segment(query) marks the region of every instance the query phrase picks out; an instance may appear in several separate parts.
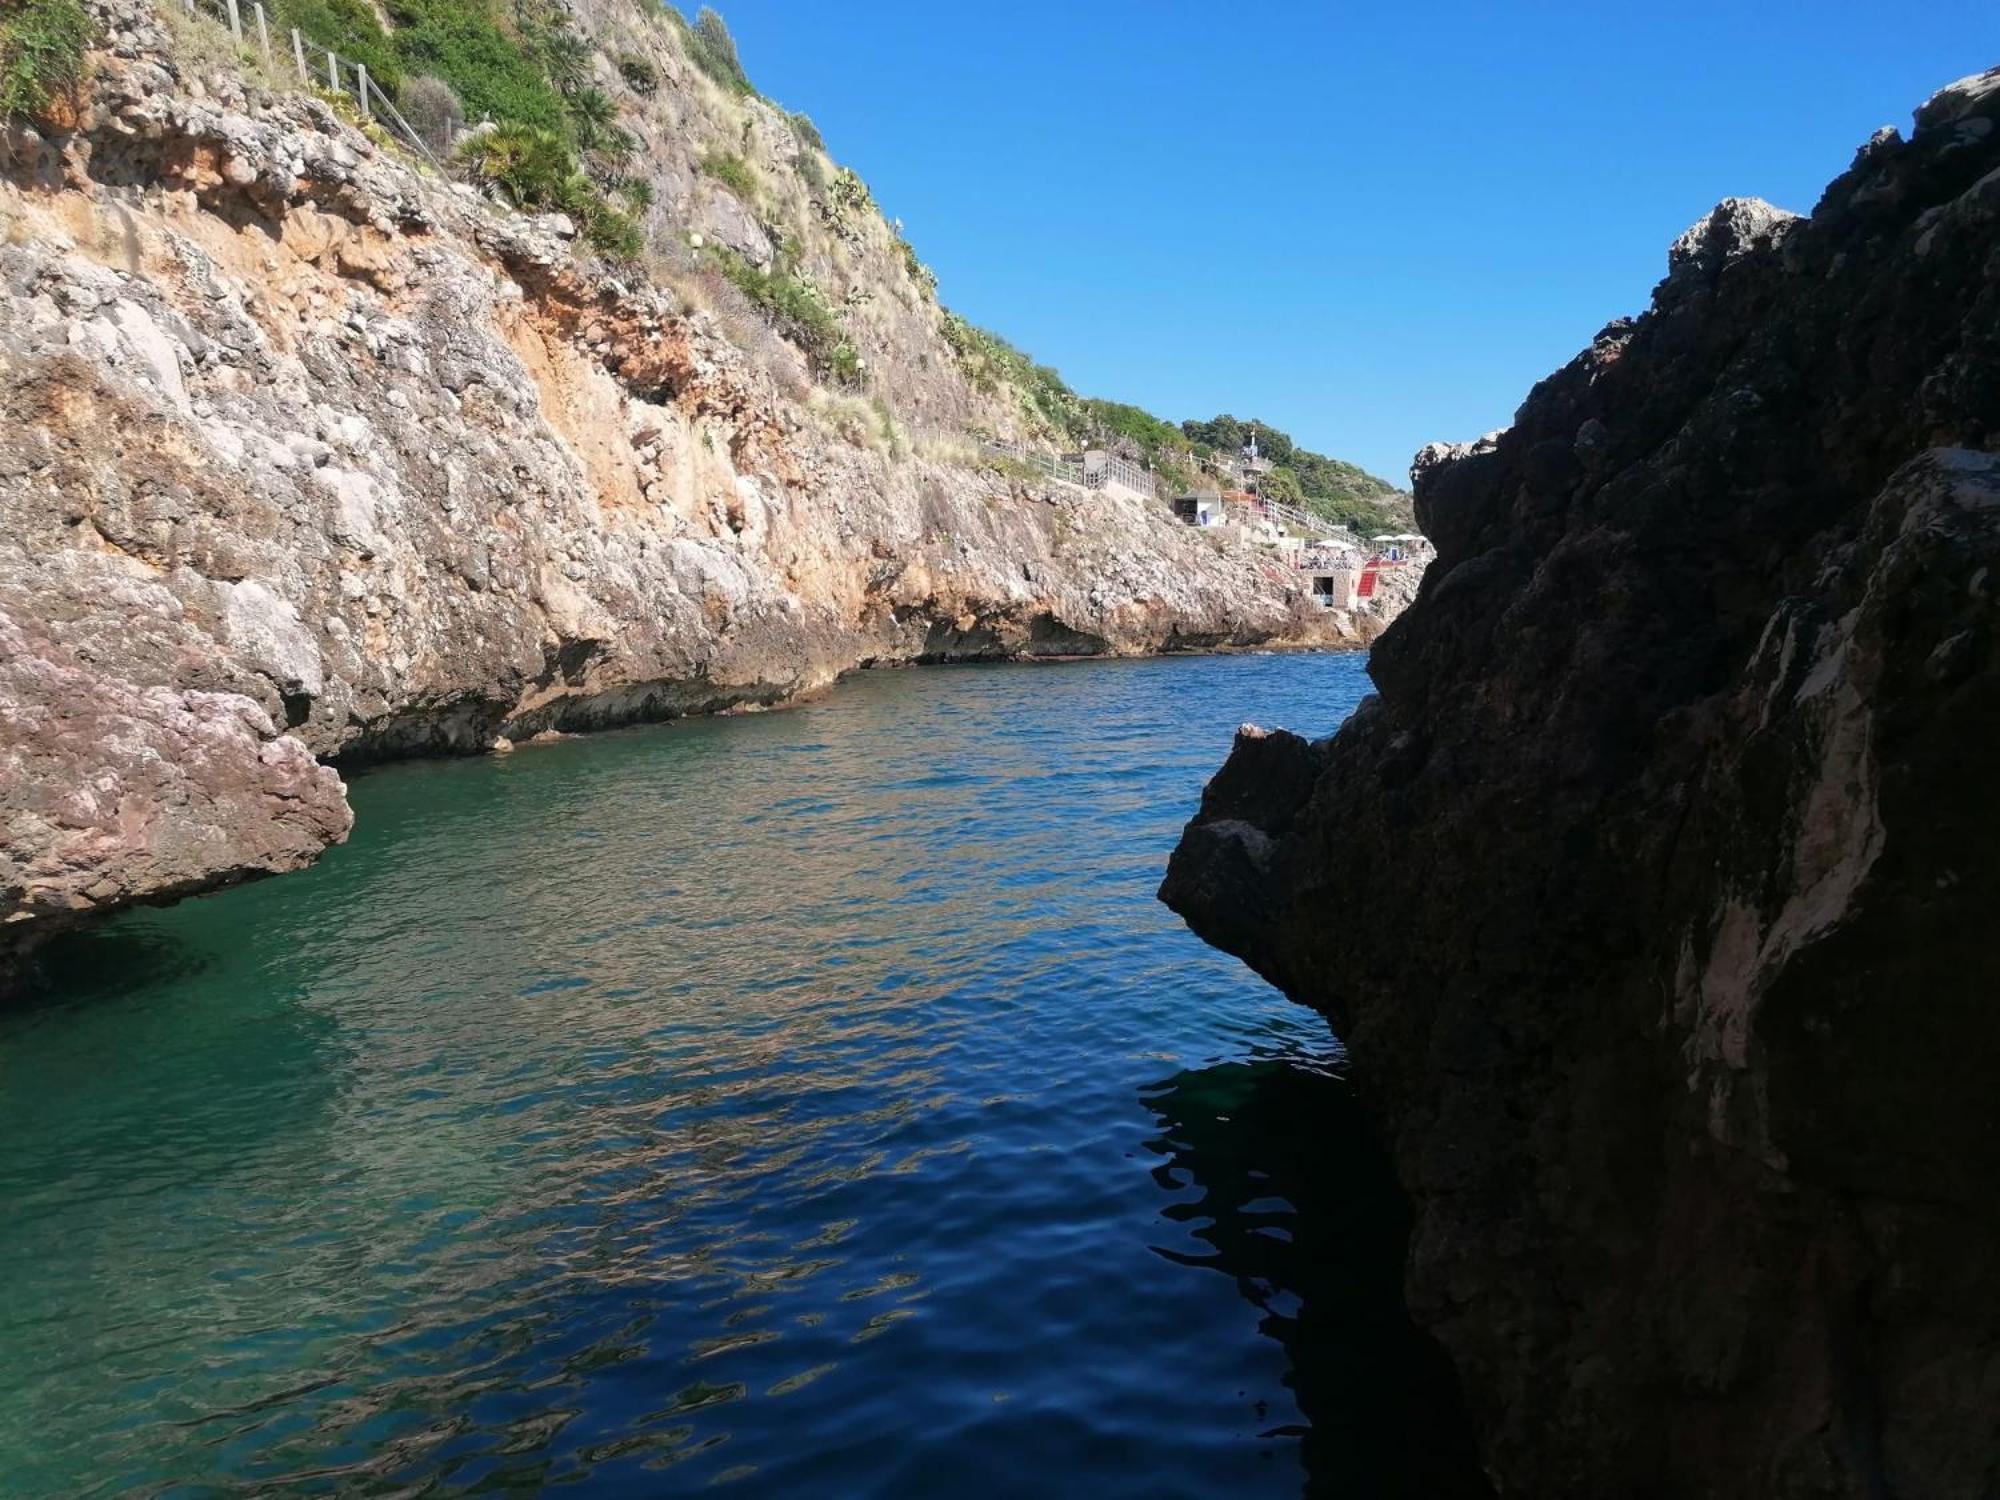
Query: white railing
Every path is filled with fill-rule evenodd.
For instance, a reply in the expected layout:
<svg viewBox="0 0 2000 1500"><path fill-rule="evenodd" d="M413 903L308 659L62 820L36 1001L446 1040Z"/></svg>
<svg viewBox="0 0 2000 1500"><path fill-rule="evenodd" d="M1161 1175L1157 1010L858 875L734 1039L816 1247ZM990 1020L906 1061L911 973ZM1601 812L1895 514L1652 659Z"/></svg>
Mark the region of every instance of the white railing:
<svg viewBox="0 0 2000 1500"><path fill-rule="evenodd" d="M1006 458L1035 469L1051 478L1082 488L1090 488L1080 462L1073 462L1053 453L1026 445L992 438L979 438L978 443L983 452Z"/></svg>
<svg viewBox="0 0 2000 1500"><path fill-rule="evenodd" d="M418 132L409 125L391 99L370 78L364 64L343 58L331 49L307 42L297 27L290 28L291 60L302 84L315 88L322 86L354 98L363 119L377 119L441 174L444 167ZM261 0L179 0L189 15L207 14L226 25L238 46L248 51L251 43L245 28L254 33L255 45L268 69L277 68L268 14Z"/></svg>
<svg viewBox="0 0 2000 1500"><path fill-rule="evenodd" d="M1143 498L1154 498L1157 493L1155 477L1142 466L1103 451L1072 456L994 438L980 438L976 440L982 451L1028 466L1057 481L1091 491L1117 485Z"/></svg>
<svg viewBox="0 0 2000 1500"><path fill-rule="evenodd" d="M1105 453L1102 458L1100 465L1093 470L1090 483L1093 488L1109 483L1115 483L1146 498L1153 498L1156 494L1156 482L1153 474L1142 466L1113 454Z"/></svg>
<svg viewBox="0 0 2000 1500"><path fill-rule="evenodd" d="M1272 518L1303 532L1331 539L1353 542L1356 538L1348 529L1303 509L1275 500L1267 500L1263 502L1266 511Z"/></svg>

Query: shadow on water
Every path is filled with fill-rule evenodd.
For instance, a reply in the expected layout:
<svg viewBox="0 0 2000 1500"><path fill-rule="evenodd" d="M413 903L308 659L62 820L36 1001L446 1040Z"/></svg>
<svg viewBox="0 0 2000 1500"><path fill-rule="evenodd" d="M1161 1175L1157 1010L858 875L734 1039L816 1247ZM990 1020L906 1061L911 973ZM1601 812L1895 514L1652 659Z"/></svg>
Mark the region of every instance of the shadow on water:
<svg viewBox="0 0 2000 1500"><path fill-rule="evenodd" d="M9 1011L20 1016L41 1009L105 1004L161 984L194 979L214 962L214 956L176 934L127 921L60 933L30 950L4 1003Z"/></svg>
<svg viewBox="0 0 2000 1500"><path fill-rule="evenodd" d="M1161 1211L1209 1249L1207 1253L1155 1246L1166 1259L1227 1274L1262 1315L1260 1330L1283 1345L1291 1363L1288 1384L1310 1425L1273 1433L1299 1437L1309 1495L1458 1499L1491 1495L1476 1460L1457 1382L1442 1351L1413 1326L1402 1301L1402 1269L1408 1234L1408 1211L1385 1157L1343 1076L1314 1061L1268 1058L1183 1071L1143 1094L1162 1131L1148 1146L1165 1159L1153 1169L1156 1182L1182 1198Z"/></svg>

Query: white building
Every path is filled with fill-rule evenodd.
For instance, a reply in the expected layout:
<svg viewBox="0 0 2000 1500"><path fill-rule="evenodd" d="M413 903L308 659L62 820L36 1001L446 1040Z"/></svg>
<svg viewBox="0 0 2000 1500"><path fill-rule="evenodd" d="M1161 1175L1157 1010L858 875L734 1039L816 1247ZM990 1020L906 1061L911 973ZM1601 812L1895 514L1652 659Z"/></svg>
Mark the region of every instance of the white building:
<svg viewBox="0 0 2000 1500"><path fill-rule="evenodd" d="M1175 515L1190 525L1205 527L1222 524L1227 518L1225 505L1219 493L1204 493L1179 497L1173 500L1172 505Z"/></svg>

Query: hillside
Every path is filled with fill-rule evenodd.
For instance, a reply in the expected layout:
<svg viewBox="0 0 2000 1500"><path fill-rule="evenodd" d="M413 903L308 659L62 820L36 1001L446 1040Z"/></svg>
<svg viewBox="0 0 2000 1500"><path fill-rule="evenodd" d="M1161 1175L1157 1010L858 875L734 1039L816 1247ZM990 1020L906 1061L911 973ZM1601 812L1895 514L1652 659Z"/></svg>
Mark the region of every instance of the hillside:
<svg viewBox="0 0 2000 1500"><path fill-rule="evenodd" d="M1214 483L1213 454L1233 452L1228 417L1176 427L1130 405L1078 395L1054 369L948 310L915 247L881 213L862 177L836 161L810 118L759 93L720 14L618 0L432 0L272 0L270 16L281 42L296 27L318 76L321 48L366 67L435 156L506 203L567 215L591 249L640 271L704 313L793 399L812 401L849 429L888 445L982 434L1067 448L1106 443L1157 468L1167 489ZM1257 424L1288 471L1272 477L1276 493L1364 531L1410 529L1407 503L1393 487L1339 461L1296 450L1281 431ZM251 49L244 58L252 77L292 85L283 57L268 70ZM74 0L33 0L49 16L80 15ZM329 93L328 100L351 113L352 99ZM378 130L391 149L408 144Z"/></svg>
<svg viewBox="0 0 2000 1500"><path fill-rule="evenodd" d="M542 733L787 703L867 664L1364 642L1379 622L1310 602L1295 572L1241 538L1193 531L1153 500L1052 484L982 456L965 431L1051 432L1062 415L1017 360L946 315L906 245L791 115L691 60L704 30L627 0L504 14L440 0L395 0L386 33L368 10L295 11L365 51L418 113L420 62L510 122L460 136L488 191L442 175L385 129L386 100L299 86L283 47L237 46L211 13L135 0L34 0L8 14L7 151L0 158L0 637L0 915L8 946L79 916L304 864L347 830L338 766L399 755L476 752Z"/></svg>

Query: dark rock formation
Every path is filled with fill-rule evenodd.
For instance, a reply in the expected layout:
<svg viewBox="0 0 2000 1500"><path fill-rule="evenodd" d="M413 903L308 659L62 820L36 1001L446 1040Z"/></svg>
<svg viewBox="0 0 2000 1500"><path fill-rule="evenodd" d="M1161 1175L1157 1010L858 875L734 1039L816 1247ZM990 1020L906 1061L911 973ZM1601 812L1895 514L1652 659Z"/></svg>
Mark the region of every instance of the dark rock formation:
<svg viewBox="0 0 2000 1500"><path fill-rule="evenodd" d="M1374 649L1378 692L1331 741L1246 731L1177 850L1163 895L1199 931L1335 1021L1387 1131L1416 1216L1406 1280L1414 1311L1458 1363L1497 1485L1515 1496L1995 1496L2000 1486L2000 958L1983 924L2000 905L2000 657L2000 69L1947 90L1920 109L1912 139L1879 133L1806 220L1732 200L1683 238L1647 315L1608 327L1584 354L1534 389L1509 432L1418 457L1417 507L1440 552L1415 605Z"/></svg>

